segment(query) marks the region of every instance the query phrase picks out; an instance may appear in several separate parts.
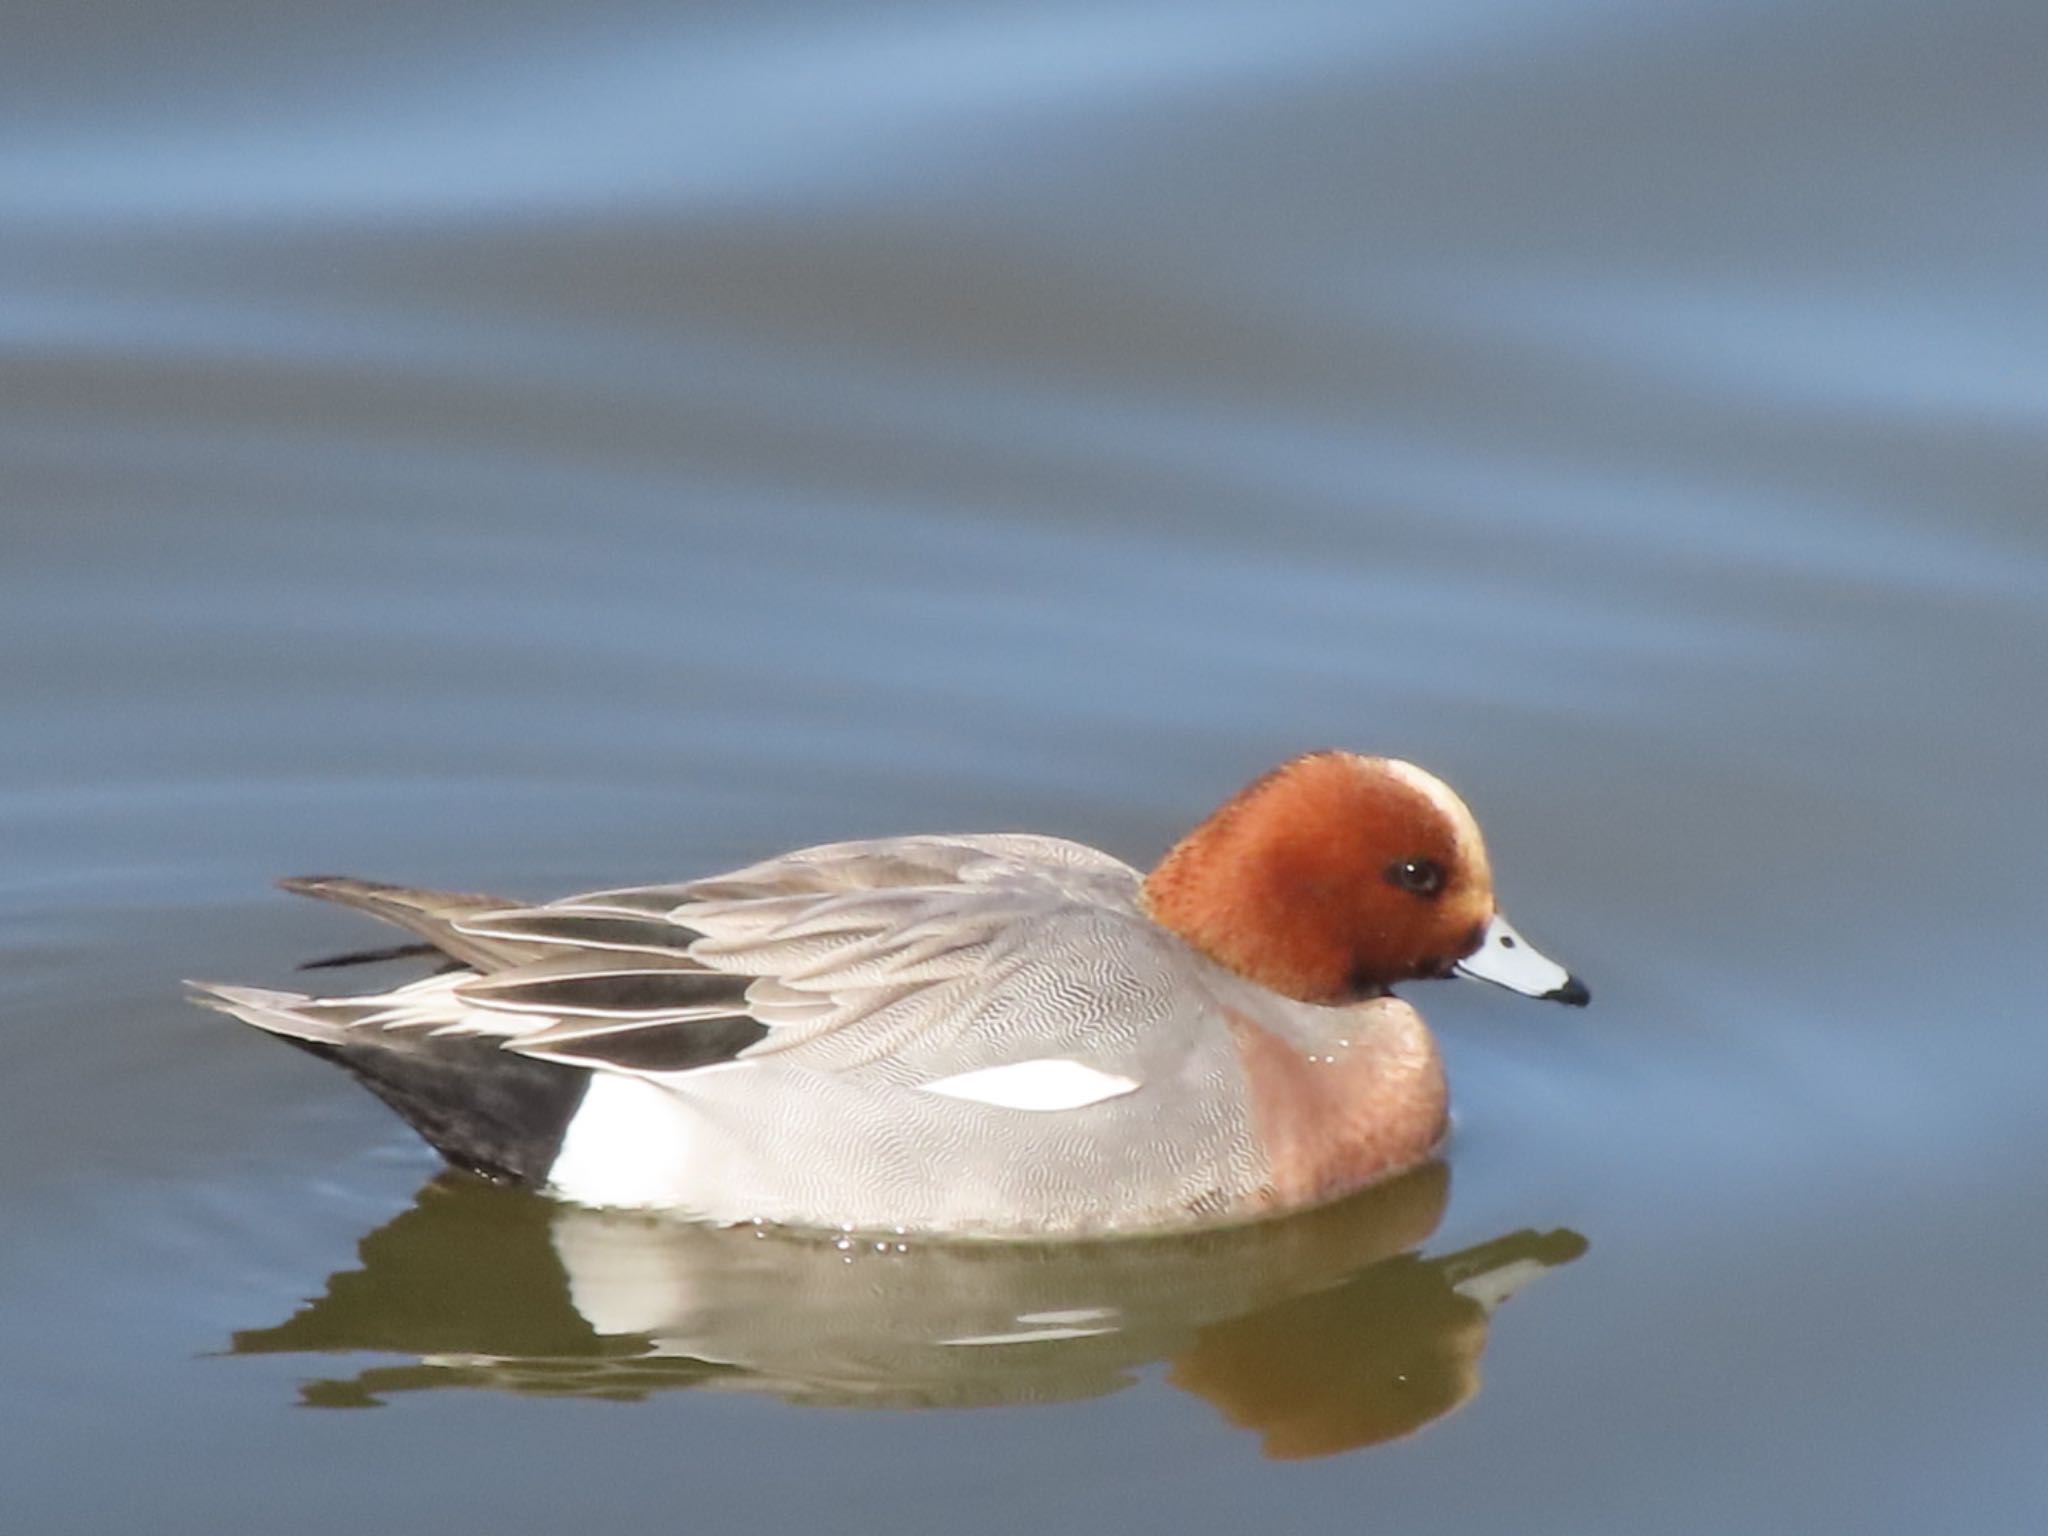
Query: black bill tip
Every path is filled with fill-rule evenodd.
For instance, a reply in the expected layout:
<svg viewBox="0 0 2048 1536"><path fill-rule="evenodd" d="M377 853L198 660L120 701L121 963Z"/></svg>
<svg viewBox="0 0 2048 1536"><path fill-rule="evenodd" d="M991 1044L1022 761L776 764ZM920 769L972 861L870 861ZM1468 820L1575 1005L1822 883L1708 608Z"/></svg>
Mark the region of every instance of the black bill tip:
<svg viewBox="0 0 2048 1536"><path fill-rule="evenodd" d="M1576 976L1568 976L1564 984L1542 995L1541 1000L1556 1001L1572 1007L1585 1007L1590 1001L1590 989Z"/></svg>

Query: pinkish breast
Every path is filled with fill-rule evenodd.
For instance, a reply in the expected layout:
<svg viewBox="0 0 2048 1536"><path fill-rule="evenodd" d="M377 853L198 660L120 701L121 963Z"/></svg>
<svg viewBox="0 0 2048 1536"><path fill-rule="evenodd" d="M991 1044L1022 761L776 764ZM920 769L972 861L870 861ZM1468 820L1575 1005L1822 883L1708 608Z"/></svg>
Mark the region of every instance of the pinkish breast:
<svg viewBox="0 0 2048 1536"><path fill-rule="evenodd" d="M1259 1200L1271 1208L1286 1209L1318 1203L1419 1163L1429 1155L1442 1136L1447 1108L1446 1084L1434 1043L1413 1008L1389 997L1345 1011L1355 1016L1355 1029L1305 1050L1237 1009L1226 1014L1248 1085L1253 1134L1269 1169Z"/></svg>

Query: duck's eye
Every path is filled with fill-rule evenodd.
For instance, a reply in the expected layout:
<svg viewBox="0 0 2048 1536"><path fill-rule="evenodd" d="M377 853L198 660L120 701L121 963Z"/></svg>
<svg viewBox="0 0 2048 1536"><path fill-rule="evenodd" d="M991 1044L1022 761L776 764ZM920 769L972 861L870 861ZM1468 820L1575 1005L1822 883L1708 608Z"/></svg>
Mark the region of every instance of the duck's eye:
<svg viewBox="0 0 2048 1536"><path fill-rule="evenodd" d="M1443 866L1434 859L1421 858L1394 862L1386 871L1388 881L1401 889L1425 897L1433 897L1443 889L1445 878Z"/></svg>

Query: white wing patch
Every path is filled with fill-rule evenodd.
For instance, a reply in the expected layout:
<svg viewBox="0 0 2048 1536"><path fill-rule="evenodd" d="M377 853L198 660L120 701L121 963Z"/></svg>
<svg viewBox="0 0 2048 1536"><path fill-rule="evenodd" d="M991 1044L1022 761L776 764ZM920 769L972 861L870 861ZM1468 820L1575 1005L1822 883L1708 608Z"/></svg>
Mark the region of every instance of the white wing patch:
<svg viewBox="0 0 2048 1536"><path fill-rule="evenodd" d="M1142 1085L1136 1080L1106 1072L1068 1058L1042 1058L971 1071L920 1085L920 1091L992 1106L1034 1112L1056 1112L1082 1108L1136 1091Z"/></svg>

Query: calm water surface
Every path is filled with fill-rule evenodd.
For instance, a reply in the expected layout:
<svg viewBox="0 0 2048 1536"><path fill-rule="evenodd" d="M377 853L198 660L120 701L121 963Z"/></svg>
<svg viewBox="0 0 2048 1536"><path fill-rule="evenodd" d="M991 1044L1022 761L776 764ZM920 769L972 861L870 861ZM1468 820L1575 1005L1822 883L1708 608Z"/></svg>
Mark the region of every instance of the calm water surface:
<svg viewBox="0 0 2048 1536"><path fill-rule="evenodd" d="M695 1528L1552 1531L2036 1531L2048 1494L2039 899L2048 726L2046 11L2024 3L1523 3L616 7L57 4L28 0L0 52L0 1188L0 1485L21 1531ZM1029 828L1084 838L1142 863L1244 777L1326 743L1402 753L1441 769L1479 808L1515 920L1595 986L1584 1014L1447 983L1414 991L1443 1036L1460 1114L1447 1165L1305 1220L1173 1244L875 1252L602 1218L456 1180L341 1076L180 1001L182 975L266 981L367 931L269 891L274 875L325 868L528 896L705 871L806 841L911 830Z"/></svg>

